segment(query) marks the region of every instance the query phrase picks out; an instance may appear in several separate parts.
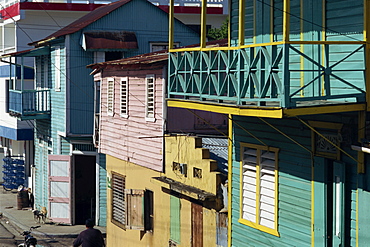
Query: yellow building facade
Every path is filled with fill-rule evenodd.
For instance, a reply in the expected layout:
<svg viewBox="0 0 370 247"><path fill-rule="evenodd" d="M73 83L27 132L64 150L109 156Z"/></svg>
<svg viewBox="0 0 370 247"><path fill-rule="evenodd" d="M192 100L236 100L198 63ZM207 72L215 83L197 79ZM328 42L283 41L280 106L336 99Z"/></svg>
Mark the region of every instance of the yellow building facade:
<svg viewBox="0 0 370 247"><path fill-rule="evenodd" d="M202 147L202 138L187 136L167 136L165 140L165 172L159 172L124 161L110 156L106 157L108 179L107 236L107 246L159 246L186 247L217 246L219 211L223 208L222 201L218 194L219 187L224 175L217 171L217 162L209 158L209 150ZM124 215L117 215L115 209L124 203ZM116 221L123 217L121 222Z"/></svg>

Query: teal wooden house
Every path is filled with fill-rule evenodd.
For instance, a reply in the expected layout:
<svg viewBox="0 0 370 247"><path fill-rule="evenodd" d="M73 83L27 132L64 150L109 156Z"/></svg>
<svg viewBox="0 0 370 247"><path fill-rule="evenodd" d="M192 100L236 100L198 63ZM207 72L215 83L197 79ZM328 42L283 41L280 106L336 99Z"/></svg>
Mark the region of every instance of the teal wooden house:
<svg viewBox="0 0 370 247"><path fill-rule="evenodd" d="M83 224L87 218L94 218L97 225L106 225L106 181L105 156L98 151L95 145L97 136L94 130L99 120L99 79L95 80L86 66L90 64L123 58L150 52L168 43L168 14L145 0L124 0L109 4L95 10L49 36L41 40L31 43L35 48L25 51L9 54L17 66L24 70L23 62L31 58L35 59L36 79L32 88L24 86L24 74L21 72L11 79L22 85L21 90L9 90L9 111L22 120L33 120L35 131L35 144L34 191L36 208L47 207L50 220L70 224ZM179 29L175 37L177 45L188 45L199 41L199 35L177 20L175 26ZM108 102L100 102L106 106Z"/></svg>
<svg viewBox="0 0 370 247"><path fill-rule="evenodd" d="M368 151L369 101L369 43L370 33L369 24L370 10L369 1L336 1L264 0L260 1L244 0L231 0L229 19L229 47L207 46L205 31L201 35L200 46L180 49L170 49L169 64L168 106L209 111L227 114L229 119L229 168L228 194L229 205L228 246L367 246L369 242L367 230L369 217L370 183ZM204 3L201 18L203 31L207 22L206 7ZM170 31L170 46L174 39L173 32L177 29L172 27Z"/></svg>

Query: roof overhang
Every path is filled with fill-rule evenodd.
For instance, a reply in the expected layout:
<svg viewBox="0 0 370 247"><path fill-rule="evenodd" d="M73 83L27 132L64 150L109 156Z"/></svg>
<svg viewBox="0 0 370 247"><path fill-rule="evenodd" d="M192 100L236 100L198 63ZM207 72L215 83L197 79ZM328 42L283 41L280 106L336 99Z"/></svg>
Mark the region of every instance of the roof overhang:
<svg viewBox="0 0 370 247"><path fill-rule="evenodd" d="M273 107L251 106L244 106L221 104L202 102L191 101L176 99L167 99L167 106L181 108L198 110L207 111L218 113L235 115L242 116L262 117L273 118L283 118L307 115L322 114L336 113L343 112L347 112L366 111L366 103L355 103L326 105L320 106L320 105L304 107L292 108Z"/></svg>
<svg viewBox="0 0 370 247"><path fill-rule="evenodd" d="M82 46L85 50L92 51L118 51L132 49L138 49L138 45L136 36L134 32L121 31L117 32L101 31L91 31L89 32L84 32L82 38Z"/></svg>
<svg viewBox="0 0 370 247"><path fill-rule="evenodd" d="M156 181L162 182L161 183L163 187L163 184L166 188L171 190L185 195L195 199L203 201L208 200L212 200L216 199L216 195L205 191L195 187L191 186L185 184L164 176L160 176L162 177L151 177Z"/></svg>
<svg viewBox="0 0 370 247"><path fill-rule="evenodd" d="M40 47L32 49L22 51L11 53L1 55L0 58L13 57L34 57L44 55L48 55L50 51L49 47L47 46L42 46L44 47Z"/></svg>

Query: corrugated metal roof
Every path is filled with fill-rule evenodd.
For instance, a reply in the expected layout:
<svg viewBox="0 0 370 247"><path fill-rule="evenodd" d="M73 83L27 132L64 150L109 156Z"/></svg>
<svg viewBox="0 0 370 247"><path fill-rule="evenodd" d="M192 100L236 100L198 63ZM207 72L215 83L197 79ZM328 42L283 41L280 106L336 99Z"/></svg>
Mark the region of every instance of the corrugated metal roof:
<svg viewBox="0 0 370 247"><path fill-rule="evenodd" d="M86 67L94 69L98 71L98 70L106 68L108 66L123 66L127 65L144 64L151 64L159 62L167 62L168 58L168 53L165 49L164 51L154 52L140 55L132 57L122 59L111 61L94 64L89 65Z"/></svg>
<svg viewBox="0 0 370 247"><path fill-rule="evenodd" d="M137 40L136 36L134 32L122 31L117 32L99 31L92 31L90 32L84 32L84 42L83 46L84 46L86 50L110 49L137 49L138 47Z"/></svg>
<svg viewBox="0 0 370 247"><path fill-rule="evenodd" d="M205 148L209 149L210 153L210 158L216 160L218 163L218 169L222 172L226 174L227 174L228 170L228 139L226 138L206 137L202 137L202 147Z"/></svg>
<svg viewBox="0 0 370 247"><path fill-rule="evenodd" d="M43 55L48 55L50 51L49 47L38 47L40 48L35 48L26 50L9 53L1 55L0 58L9 57L33 57Z"/></svg>
<svg viewBox="0 0 370 247"><path fill-rule="evenodd" d="M113 66L118 65L124 65L143 64L147 64L159 62L163 61L168 59L168 53L167 49L162 51L154 52L140 55L123 59L93 64L86 66L89 68L96 69L98 70L106 67L109 65ZM223 40L219 40L211 41L206 43L207 47L223 47L228 45L228 40L226 39L221 39ZM200 45L198 44L196 45L190 45L185 47L195 47Z"/></svg>
<svg viewBox="0 0 370 247"><path fill-rule="evenodd" d="M68 34L74 33L84 28L95 21L101 18L115 10L120 7L131 1L132 0L119 0L121 1L114 2L100 7L89 13L84 16L52 34L41 40L30 43L28 44L31 45L40 46L49 41Z"/></svg>

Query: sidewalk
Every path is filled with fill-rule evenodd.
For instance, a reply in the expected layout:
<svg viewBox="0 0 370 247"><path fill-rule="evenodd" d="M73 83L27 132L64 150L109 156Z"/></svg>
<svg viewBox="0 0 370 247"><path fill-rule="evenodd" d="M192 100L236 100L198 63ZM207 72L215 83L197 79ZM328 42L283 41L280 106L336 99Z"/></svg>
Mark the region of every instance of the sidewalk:
<svg viewBox="0 0 370 247"><path fill-rule="evenodd" d="M14 228L20 233L25 230L29 230L30 227L40 225L41 227L32 231L33 235L38 237L61 238L76 238L82 230L86 229L84 225L73 225L73 226L54 223L47 220L45 224L40 223L35 223L33 216L32 210L29 208L25 208L21 210L17 210L17 193L15 190L10 192L3 190L3 188L0 188L0 215L2 215L9 220L6 224L10 225ZM99 229L103 234L104 237L106 234L106 228L97 226L95 228Z"/></svg>

